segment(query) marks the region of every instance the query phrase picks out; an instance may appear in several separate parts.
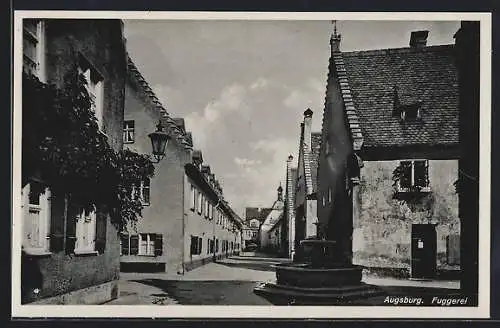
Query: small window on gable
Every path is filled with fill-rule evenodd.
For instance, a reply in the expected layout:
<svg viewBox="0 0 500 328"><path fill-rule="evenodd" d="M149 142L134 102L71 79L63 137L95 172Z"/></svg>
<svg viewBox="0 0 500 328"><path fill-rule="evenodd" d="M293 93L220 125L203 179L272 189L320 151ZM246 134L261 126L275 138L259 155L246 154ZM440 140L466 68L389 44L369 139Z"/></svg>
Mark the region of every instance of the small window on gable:
<svg viewBox="0 0 500 328"><path fill-rule="evenodd" d="M135 125L134 120L126 120L125 122L124 120L123 137L123 142L126 144L134 143L135 139Z"/></svg>

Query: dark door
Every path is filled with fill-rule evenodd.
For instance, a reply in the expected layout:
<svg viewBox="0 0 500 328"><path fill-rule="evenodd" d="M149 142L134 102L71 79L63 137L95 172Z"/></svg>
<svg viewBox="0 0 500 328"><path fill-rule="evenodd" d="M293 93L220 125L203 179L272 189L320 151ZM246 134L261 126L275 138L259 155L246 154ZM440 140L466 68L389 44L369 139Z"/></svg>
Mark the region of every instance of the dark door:
<svg viewBox="0 0 500 328"><path fill-rule="evenodd" d="M435 278L436 272L437 238L434 224L412 224L411 245L411 277L418 279L431 279Z"/></svg>

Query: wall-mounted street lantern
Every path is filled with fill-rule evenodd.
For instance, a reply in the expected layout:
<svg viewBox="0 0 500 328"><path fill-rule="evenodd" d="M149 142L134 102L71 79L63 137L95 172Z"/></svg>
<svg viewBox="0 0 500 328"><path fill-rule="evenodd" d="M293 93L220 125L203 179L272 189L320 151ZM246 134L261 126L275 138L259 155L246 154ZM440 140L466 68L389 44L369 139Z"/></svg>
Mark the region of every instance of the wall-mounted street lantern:
<svg viewBox="0 0 500 328"><path fill-rule="evenodd" d="M152 152L157 164L165 157L165 150L169 140L170 136L164 131L160 120L156 127L158 129L154 132L149 134L148 136L151 140L152 148Z"/></svg>

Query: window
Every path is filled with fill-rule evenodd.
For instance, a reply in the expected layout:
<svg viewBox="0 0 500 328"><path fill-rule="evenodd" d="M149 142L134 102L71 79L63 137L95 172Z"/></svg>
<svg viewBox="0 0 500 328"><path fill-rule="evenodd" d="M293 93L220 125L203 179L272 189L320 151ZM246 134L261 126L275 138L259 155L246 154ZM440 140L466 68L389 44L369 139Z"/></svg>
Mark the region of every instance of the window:
<svg viewBox="0 0 500 328"><path fill-rule="evenodd" d="M40 80L45 81L45 71L44 73L45 65L45 46L44 42L45 36L45 28L44 21L35 19L23 19L23 68L26 73L36 75Z"/></svg>
<svg viewBox="0 0 500 328"><path fill-rule="evenodd" d="M149 256L154 256L155 254L155 244L156 234L142 233L140 234L139 235L139 246L138 255Z"/></svg>
<svg viewBox="0 0 500 328"><path fill-rule="evenodd" d="M77 214L76 221L76 237L75 252L91 252L95 251L96 225L96 213L95 209L83 209Z"/></svg>
<svg viewBox="0 0 500 328"><path fill-rule="evenodd" d="M190 210L193 211L195 210L196 204L196 190L194 186L192 185L191 184L190 199Z"/></svg>
<svg viewBox="0 0 500 328"><path fill-rule="evenodd" d="M190 255L198 255L202 253L202 238L201 238L197 236L191 236L190 253Z"/></svg>
<svg viewBox="0 0 500 328"><path fill-rule="evenodd" d="M121 254L119 255L129 255L152 256L161 256L163 253L163 235L155 233L142 233L138 235L133 235L123 234L120 236Z"/></svg>
<svg viewBox="0 0 500 328"><path fill-rule="evenodd" d="M141 181L139 188L139 199L144 206L150 205L150 179L145 179L147 180ZM132 191L132 197L131 197L134 201L136 194L136 188L137 187L133 186Z"/></svg>
<svg viewBox="0 0 500 328"><path fill-rule="evenodd" d="M143 205L149 205L150 203L150 179L147 179L141 182L141 189L140 194L141 200Z"/></svg>
<svg viewBox="0 0 500 328"><path fill-rule="evenodd" d="M214 208L212 204L210 204L209 209L209 219L212 220L213 218L213 214Z"/></svg>
<svg viewBox="0 0 500 328"><path fill-rule="evenodd" d="M402 121L407 120L417 120L421 119L421 114L420 103L416 103L414 104L406 105L402 105L400 108L400 118Z"/></svg>
<svg viewBox="0 0 500 328"><path fill-rule="evenodd" d="M79 71L85 78L87 84L86 88L92 102L92 109L96 117L98 126L101 131L104 131L103 120L103 78L91 64L81 55L80 62Z"/></svg>
<svg viewBox="0 0 500 328"><path fill-rule="evenodd" d="M332 195L331 188L328 188L328 203L331 203L332 199Z"/></svg>
<svg viewBox="0 0 500 328"><path fill-rule="evenodd" d="M39 183L31 182L24 187L22 191L23 202L22 206L24 219L24 241L23 246L28 252L30 251L49 252L50 213L50 202L51 196L49 188L44 189Z"/></svg>
<svg viewBox="0 0 500 328"><path fill-rule="evenodd" d="M207 218L209 217L209 205L210 205L208 200L209 199L205 198L204 205L204 217Z"/></svg>
<svg viewBox="0 0 500 328"><path fill-rule="evenodd" d="M401 171L398 183L399 191L406 191L414 187L420 188L424 191L429 188L428 173L428 160L416 160L414 161L400 161L400 167Z"/></svg>
<svg viewBox="0 0 500 328"><path fill-rule="evenodd" d="M125 122L124 120L123 135L123 141L125 144L129 144L134 143L135 139L135 125L134 120L126 120Z"/></svg>
<svg viewBox="0 0 500 328"><path fill-rule="evenodd" d="M197 199L197 210L198 214L201 214L202 212L202 195L198 190Z"/></svg>

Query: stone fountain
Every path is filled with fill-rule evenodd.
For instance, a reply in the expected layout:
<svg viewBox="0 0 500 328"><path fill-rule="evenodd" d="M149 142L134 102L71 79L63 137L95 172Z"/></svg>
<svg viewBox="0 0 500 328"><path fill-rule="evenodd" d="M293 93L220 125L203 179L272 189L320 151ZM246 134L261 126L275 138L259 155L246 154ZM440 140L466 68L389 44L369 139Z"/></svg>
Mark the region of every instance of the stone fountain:
<svg viewBox="0 0 500 328"><path fill-rule="evenodd" d="M342 250L339 244L333 240L311 239L301 241L297 258L291 263L287 263L275 265L276 275L276 282L266 282L254 288L254 293L267 299L272 303L278 305L292 304L301 305L326 305L347 304L360 299L369 298L383 295L382 291L377 287L362 282L362 268L352 264L350 259L342 254Z"/></svg>

